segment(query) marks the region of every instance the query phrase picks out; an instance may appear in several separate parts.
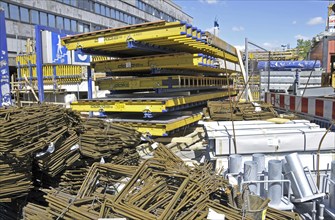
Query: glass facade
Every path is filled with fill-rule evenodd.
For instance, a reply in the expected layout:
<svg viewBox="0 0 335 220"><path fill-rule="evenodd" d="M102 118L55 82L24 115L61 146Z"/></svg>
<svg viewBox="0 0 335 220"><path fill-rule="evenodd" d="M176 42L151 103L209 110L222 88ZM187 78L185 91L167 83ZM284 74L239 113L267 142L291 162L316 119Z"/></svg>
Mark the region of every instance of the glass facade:
<svg viewBox="0 0 335 220"><path fill-rule="evenodd" d="M5 17L12 20L19 21L25 23L47 26L53 28L64 29L69 31L78 32L90 32L90 25L83 22L80 23L81 25L79 26L79 22L77 20L71 19L61 16L57 16L54 14L27 8L22 6L15 5L10 3L0 1L0 7L5 9ZM73 4L81 2L86 2L81 0L69 0L68 3ZM107 27L100 26L98 25L99 30Z"/></svg>
<svg viewBox="0 0 335 220"><path fill-rule="evenodd" d="M21 6L8 2L0 1L0 7L4 8L5 12L5 17L12 20L19 21L24 23L37 24L50 27L55 28L63 29L75 32L85 32L107 28L107 27L99 25L94 24L86 23L84 21L73 19L68 18L61 15L60 16L56 14L38 10L32 9L28 7ZM117 20L126 24L135 24L147 22L148 21L113 7L101 3L94 0L54 0L70 6L74 7L95 13L112 19ZM171 21L177 20L173 17L172 17L152 6L140 0L136 0L136 8L152 15L160 19Z"/></svg>
<svg viewBox="0 0 335 220"><path fill-rule="evenodd" d="M76 7L85 10L110 18L123 22L127 24L134 24L148 22L145 20L140 18L133 15L127 13L116 8L91 0L56 0L56 1Z"/></svg>
<svg viewBox="0 0 335 220"><path fill-rule="evenodd" d="M141 10L158 18L163 20L170 21L176 21L177 19L156 8L140 0L136 0L136 7Z"/></svg>

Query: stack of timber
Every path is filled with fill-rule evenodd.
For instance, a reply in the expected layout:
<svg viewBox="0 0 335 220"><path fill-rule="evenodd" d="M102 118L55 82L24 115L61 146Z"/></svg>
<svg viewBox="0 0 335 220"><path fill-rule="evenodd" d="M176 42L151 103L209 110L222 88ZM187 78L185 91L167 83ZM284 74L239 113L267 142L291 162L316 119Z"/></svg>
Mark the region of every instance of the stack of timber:
<svg viewBox="0 0 335 220"><path fill-rule="evenodd" d="M46 204L42 205L30 202L23 209L23 219L91 219L108 218L145 219L206 219L211 208L226 219L238 220L243 219L249 220L253 219L254 215L242 216L249 210L232 208L233 200L239 200L231 196L235 194L241 198L242 193L237 191L232 194L232 189L227 180L217 173L212 171L211 165L207 164L191 167L184 164L182 160L161 144L156 148L153 158L145 160L140 166L131 166L117 165L108 163L104 164L96 163L92 165L77 194L73 195L54 189L44 189ZM294 220L299 218L295 213L276 210L267 207L268 200L264 200L259 197L253 196L255 202L251 205L256 209L261 208L266 211L258 213L268 218L281 220L290 219Z"/></svg>
<svg viewBox="0 0 335 220"><path fill-rule="evenodd" d="M202 117L201 110L193 108L205 105L208 100L217 100L236 95L230 75L240 71L237 49L222 40L185 22L170 22L160 21L129 26L70 36L62 38L62 44L70 50L75 50L79 49L88 54L110 56L115 59L95 61L90 64L95 72L102 72L111 77L101 78L96 82L101 89L108 90L112 93L103 99L83 100L70 104L72 109L84 112L90 111L103 113L110 117L114 113L118 113L118 120L114 121L119 124L132 127L141 132L150 136L168 136L199 121ZM192 114L182 113L184 109L193 110ZM178 112L181 114L168 114L172 112ZM120 113L128 113L121 117ZM130 117L129 112L136 116Z"/></svg>
<svg viewBox="0 0 335 220"><path fill-rule="evenodd" d="M207 119L216 120L225 120L229 121L232 120L236 121L247 120L264 120L277 117L278 116L272 105L262 102L247 102L243 103L226 101L223 102L219 101L208 101L207 108L204 108L204 114Z"/></svg>

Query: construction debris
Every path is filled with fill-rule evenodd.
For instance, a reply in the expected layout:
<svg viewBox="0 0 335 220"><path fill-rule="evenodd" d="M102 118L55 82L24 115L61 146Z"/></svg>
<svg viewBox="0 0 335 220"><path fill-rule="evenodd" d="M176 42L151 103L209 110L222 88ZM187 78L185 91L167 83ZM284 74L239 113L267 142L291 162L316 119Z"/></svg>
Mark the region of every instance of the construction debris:
<svg viewBox="0 0 335 220"><path fill-rule="evenodd" d="M260 102L248 102L244 103L224 101L207 101L207 108L204 108L204 112L205 118L213 120L235 120L233 121L240 120L263 120L271 118L277 117L277 114L271 105L266 103Z"/></svg>

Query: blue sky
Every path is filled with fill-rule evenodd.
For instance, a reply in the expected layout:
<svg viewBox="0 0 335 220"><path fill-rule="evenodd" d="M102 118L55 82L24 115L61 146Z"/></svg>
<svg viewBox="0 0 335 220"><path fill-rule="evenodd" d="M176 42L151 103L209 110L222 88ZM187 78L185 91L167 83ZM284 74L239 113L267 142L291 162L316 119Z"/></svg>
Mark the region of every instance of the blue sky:
<svg viewBox="0 0 335 220"><path fill-rule="evenodd" d="M216 16L220 26L220 38L235 46L242 47L246 36L252 42L269 49L281 49L281 45L285 44L290 44L291 48L296 47L297 38L310 39L321 32L325 30L327 17L327 11L328 1L274 1L270 0L266 1L238 1L232 0L228 1L218 0L174 0L174 2L181 6L186 13L193 17L193 25L205 30L209 30L213 25Z"/></svg>

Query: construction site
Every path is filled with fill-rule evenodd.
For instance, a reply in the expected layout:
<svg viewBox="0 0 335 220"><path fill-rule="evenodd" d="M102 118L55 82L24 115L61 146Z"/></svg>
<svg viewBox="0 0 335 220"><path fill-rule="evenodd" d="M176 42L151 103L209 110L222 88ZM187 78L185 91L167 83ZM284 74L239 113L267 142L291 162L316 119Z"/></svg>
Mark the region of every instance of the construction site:
<svg viewBox="0 0 335 220"><path fill-rule="evenodd" d="M200 219L219 220L320 220L335 219L335 2L331 1L323 10L327 16L326 29L310 40L310 46L304 58L300 47L271 50L244 35L240 37L244 43L242 51L219 35L219 23L216 18L211 32L192 23L193 15L186 14L176 1L122 0L45 0L0 0L0 220L51 220L55 219L102 220Z"/></svg>

